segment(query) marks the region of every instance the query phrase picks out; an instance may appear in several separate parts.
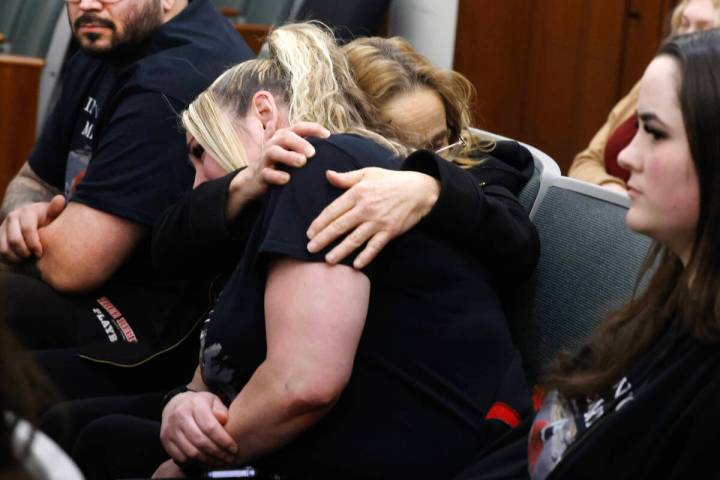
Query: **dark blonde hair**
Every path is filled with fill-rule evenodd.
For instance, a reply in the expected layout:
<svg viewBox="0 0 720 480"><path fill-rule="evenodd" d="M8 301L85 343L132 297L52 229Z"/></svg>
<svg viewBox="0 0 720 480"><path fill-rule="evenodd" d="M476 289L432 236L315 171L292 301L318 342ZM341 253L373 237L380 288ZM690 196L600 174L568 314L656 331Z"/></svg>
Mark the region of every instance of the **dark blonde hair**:
<svg viewBox="0 0 720 480"><path fill-rule="evenodd" d="M691 0L682 0L673 10L671 16L671 20L670 24L671 30L670 34L672 35L676 34L681 24L683 14L685 9L690 1ZM720 0L711 0L715 9L715 13L714 26L720 26Z"/></svg>
<svg viewBox="0 0 720 480"><path fill-rule="evenodd" d="M225 170L230 171L246 165L245 151L235 129L236 119L244 118L254 94L260 90L268 90L287 108L290 125L302 121L318 122L332 133L354 133L377 142L397 154L407 154L407 149L399 143L385 138L374 131L372 124L366 125L372 117L365 111L368 105L365 95L355 82L349 70L347 61L337 45L329 29L316 22L308 22L286 25L273 30L267 40L269 51L268 57L247 61L226 71L183 112L181 118L183 126L207 150L214 156Z"/></svg>
<svg viewBox="0 0 720 480"><path fill-rule="evenodd" d="M470 106L474 103L475 89L469 80L457 72L436 67L427 58L420 54L405 40L399 37L386 38L370 37L356 39L343 47L355 80L365 93L372 106L372 115L376 118L381 118L380 112L387 103L400 94L414 91L418 88L427 88L438 94L445 109L447 125L452 142L461 136L471 144L469 149L493 150L494 142L487 140L481 141L467 131L473 121ZM387 124L377 128L382 132L393 137L406 138L408 133L400 131Z"/></svg>
<svg viewBox="0 0 720 480"><path fill-rule="evenodd" d="M599 393L618 381L632 363L666 330L672 328L686 332L707 343L720 344L720 252L720 193L717 187L720 183L720 139L715 128L720 121L720 29L671 38L660 48L659 55L668 55L676 61L681 76L675 94L681 110L693 162L697 173L700 194L699 217L695 232L690 259L685 267L677 255L661 245L654 245L643 270L644 276L655 263L657 268L645 290L601 325L586 348L590 357L589 368L579 366L574 355L562 354L551 367L542 383L548 387L558 389L567 396L587 396Z"/></svg>

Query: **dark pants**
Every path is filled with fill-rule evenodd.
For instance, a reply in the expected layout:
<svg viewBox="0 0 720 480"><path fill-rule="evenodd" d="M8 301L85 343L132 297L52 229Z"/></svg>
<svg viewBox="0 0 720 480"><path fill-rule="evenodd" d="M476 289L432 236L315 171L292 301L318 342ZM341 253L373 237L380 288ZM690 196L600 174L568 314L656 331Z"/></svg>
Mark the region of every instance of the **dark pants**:
<svg viewBox="0 0 720 480"><path fill-rule="evenodd" d="M81 432L73 451L73 457L87 479L100 480L126 478L149 478L159 465L170 458L163 448L160 439L160 421L125 415L112 415L103 417L91 423Z"/></svg>
<svg viewBox="0 0 720 480"><path fill-rule="evenodd" d="M147 420L160 421L162 412L162 400L165 393L153 393L149 394L91 398L63 402L51 408L41 417L39 427L64 449L67 453L72 454L85 429L94 422L109 415L130 415Z"/></svg>
<svg viewBox="0 0 720 480"><path fill-rule="evenodd" d="M3 296L2 303L5 313L5 320L22 345L31 350L68 347L77 345L78 304L87 298L80 296L61 295L41 280L25 275L0 271L0 291Z"/></svg>

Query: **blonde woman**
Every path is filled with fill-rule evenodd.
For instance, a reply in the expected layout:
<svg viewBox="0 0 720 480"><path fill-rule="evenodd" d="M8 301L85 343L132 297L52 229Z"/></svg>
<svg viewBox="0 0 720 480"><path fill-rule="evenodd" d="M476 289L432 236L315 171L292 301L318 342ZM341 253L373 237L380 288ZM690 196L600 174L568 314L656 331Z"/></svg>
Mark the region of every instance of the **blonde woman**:
<svg viewBox="0 0 720 480"><path fill-rule="evenodd" d="M264 192L238 266L233 271L204 325L199 366L192 381L167 395L160 436L169 460L163 463L155 475L179 475L178 466L199 461L203 468L251 463L278 473L311 478L430 477L447 478L462 467L489 437L494 424L492 405L512 365L514 353L504 316L487 270L478 256L464 251L429 228L418 227L390 244L367 270L353 269L352 256L335 265L324 262L327 249L312 254L306 247L307 226L340 192L325 181L326 170L344 171L366 167L398 168L403 147L365 128L362 96L349 73L345 59L328 34L314 26L303 24L280 27L269 36L270 57L245 63L226 72L183 113L192 159L199 171L206 161L243 167L246 191ZM263 146L277 131L303 120L321 121L332 134L326 139L309 139L316 154L303 168L278 170L277 174L291 173L284 186L268 188L264 180ZM88 427L80 457L92 463L104 458L92 434L115 422L127 429L131 421L109 417ZM148 472L123 470L118 476Z"/></svg>
<svg viewBox="0 0 720 480"><path fill-rule="evenodd" d="M635 119L640 83L638 82L626 96L620 100L610 113L606 122L595 135L586 149L577 154L570 167L569 176L592 183L623 193L627 191L626 183L630 173L618 163L618 154L629 144L637 129L637 123ZM680 35L713 28L720 25L720 0L682 0L675 8L671 17L671 35Z"/></svg>

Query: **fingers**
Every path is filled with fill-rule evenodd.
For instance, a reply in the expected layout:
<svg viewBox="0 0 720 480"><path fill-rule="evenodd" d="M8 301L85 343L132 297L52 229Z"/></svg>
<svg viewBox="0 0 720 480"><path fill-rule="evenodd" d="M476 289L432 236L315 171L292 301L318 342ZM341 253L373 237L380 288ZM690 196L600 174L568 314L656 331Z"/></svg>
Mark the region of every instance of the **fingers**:
<svg viewBox="0 0 720 480"><path fill-rule="evenodd" d="M51 200L48 206L44 226L50 223L58 217L66 207L66 201L64 195L55 195Z"/></svg>
<svg viewBox="0 0 720 480"><path fill-rule="evenodd" d="M371 236L377 232L377 228L374 223L366 222L361 224L348 235L335 247L326 255L325 259L328 264L336 264L354 251L361 247ZM346 213L346 217L350 215Z"/></svg>
<svg viewBox="0 0 720 480"><path fill-rule="evenodd" d="M264 182L270 185L284 185L289 182L290 178L289 173L283 171L277 170L270 168L264 168L261 173L262 178Z"/></svg>
<svg viewBox="0 0 720 480"><path fill-rule="evenodd" d="M366 173L366 169L357 170L348 172L339 173L329 169L326 173L326 177L329 183L338 188L344 189L348 189L362 180Z"/></svg>
<svg viewBox="0 0 720 480"><path fill-rule="evenodd" d="M266 147L263 153L264 157L263 160L265 165L269 166L281 163L293 167L301 167L305 165L307 161L305 150L298 151L292 150L280 145L271 145ZM300 141L307 143L309 148L308 152L312 152L314 155L314 150L311 145L304 140L298 137Z"/></svg>
<svg viewBox="0 0 720 480"><path fill-rule="evenodd" d="M22 215L9 215L6 219L6 223L7 223L5 231L7 238L7 244L10 251L15 255L21 259L29 258L32 254L26 242L24 232L25 231L29 233L28 220L24 219L25 227L22 226Z"/></svg>
<svg viewBox="0 0 720 480"><path fill-rule="evenodd" d="M321 125L317 123L313 122L298 122L289 129L297 135L303 137L313 137L326 138L330 136L330 131Z"/></svg>
<svg viewBox="0 0 720 480"><path fill-rule="evenodd" d="M355 259L353 262L353 267L357 269L365 268L370 263L374 260L379 253L389 242L393 237L388 231L380 231L372 237L363 250Z"/></svg>
<svg viewBox="0 0 720 480"><path fill-rule="evenodd" d="M228 419L229 410L218 398L214 398L211 409L213 414L215 418L221 425L225 425Z"/></svg>
<svg viewBox="0 0 720 480"><path fill-rule="evenodd" d="M183 462L189 458L213 465L219 465L228 464L233 462L238 449L234 440L223 428L217 417L227 419L227 409L217 397L206 394L193 394L179 400L173 408L170 413L164 412L161 439L166 450L176 461Z"/></svg>
<svg viewBox="0 0 720 480"><path fill-rule="evenodd" d="M193 459L204 462L209 459L200 450L193 445L191 441L187 438L183 432L177 432L170 441L166 442L165 447L166 451L176 462L181 463L187 462L189 459Z"/></svg>
<svg viewBox="0 0 720 480"><path fill-rule="evenodd" d="M10 247L8 243L7 230L7 219L0 226L0 255L4 261L12 263L18 263L22 261L22 258L18 257Z"/></svg>
<svg viewBox="0 0 720 480"><path fill-rule="evenodd" d="M311 240L308 245L308 251L314 253L319 251L324 248L344 233L355 227L357 223L353 223L352 217L347 217L345 214L353 209L356 203L354 192L346 192L336 199L322 211L318 217L312 222L306 233Z"/></svg>
<svg viewBox="0 0 720 480"><path fill-rule="evenodd" d="M195 422L197 429L190 438L194 445L201 449L205 454L221 459L226 462L232 462L235 453L237 453L237 446L234 440L218 421L214 414L214 410L195 410L193 413Z"/></svg>

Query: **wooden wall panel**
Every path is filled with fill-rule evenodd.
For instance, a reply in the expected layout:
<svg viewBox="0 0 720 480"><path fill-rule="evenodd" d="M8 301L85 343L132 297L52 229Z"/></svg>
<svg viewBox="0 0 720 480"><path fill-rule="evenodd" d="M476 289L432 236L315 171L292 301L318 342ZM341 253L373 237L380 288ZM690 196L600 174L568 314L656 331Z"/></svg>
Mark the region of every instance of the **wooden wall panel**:
<svg viewBox="0 0 720 480"><path fill-rule="evenodd" d="M539 0L509 1L460 0L455 63L455 69L468 76L477 88L480 126L494 132L513 137L534 145L551 155L565 172L576 153L584 147L595 132L602 124L613 105L637 80L654 52L663 33L662 25L674 0Z"/></svg>
<svg viewBox="0 0 720 480"><path fill-rule="evenodd" d="M628 9L625 22L623 53L621 79L620 78L622 92L628 92L641 77L647 65L655 54L660 42L669 32L669 17L672 9L679 0L628 0Z"/></svg>
<svg viewBox="0 0 720 480"><path fill-rule="evenodd" d="M39 93L40 76L44 63L41 59L4 55L0 55L0 199L2 199L7 184L26 160L35 141L36 127L37 105Z"/></svg>
<svg viewBox="0 0 720 480"><path fill-rule="evenodd" d="M529 55L530 31L532 12L527 8L528 0L461 0L458 9L458 42L455 49L454 68L467 75L476 87L478 95L475 112L479 126L514 137L522 133L522 116Z"/></svg>

